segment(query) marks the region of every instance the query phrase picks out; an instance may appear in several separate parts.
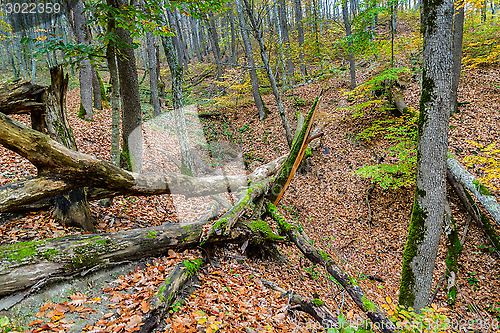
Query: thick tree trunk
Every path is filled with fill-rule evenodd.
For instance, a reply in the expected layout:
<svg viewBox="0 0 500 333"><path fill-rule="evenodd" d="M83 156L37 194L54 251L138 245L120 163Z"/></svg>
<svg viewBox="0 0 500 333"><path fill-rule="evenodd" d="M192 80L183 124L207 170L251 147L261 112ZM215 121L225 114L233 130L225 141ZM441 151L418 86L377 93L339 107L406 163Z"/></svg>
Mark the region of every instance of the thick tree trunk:
<svg viewBox="0 0 500 333"><path fill-rule="evenodd" d="M465 17L464 8L464 4L462 0L456 3L454 19L453 34L453 63L452 94L452 103L453 107L452 114L456 113L458 110L458 102L457 97L461 71L461 64L463 49L463 37L464 15Z"/></svg>
<svg viewBox="0 0 500 333"><path fill-rule="evenodd" d="M141 228L118 232L111 234L92 234L77 236L72 236L35 242L18 243L10 245L0 246L0 296L28 288L42 281L56 276L69 275L85 270L97 265L104 265L125 260L139 259L148 255L161 255L171 249L180 249L198 246L204 227L208 222L204 221L195 223L179 224L172 224L166 223L157 227ZM250 236L251 230L245 226L233 228L229 235L222 237L212 237L209 242L219 242L242 241Z"/></svg>
<svg viewBox="0 0 500 333"><path fill-rule="evenodd" d="M257 74L255 68L255 63L253 55L252 47L249 39L248 30L246 22L244 15L244 10L240 0L236 0L237 9L243 43L244 48L248 66L250 67L249 72L254 100L256 106L258 111L260 120L264 120L267 116L269 111L265 105L260 94L258 81Z"/></svg>
<svg viewBox="0 0 500 333"><path fill-rule="evenodd" d="M136 60L134 50L132 47L133 41L131 37L130 32L122 28L117 28L116 31L118 42L120 46L120 55L118 58L118 67L122 113L122 152L120 158L121 167L140 172L142 165L142 132L140 128L142 119ZM122 3L121 0L112 0L114 8L120 8Z"/></svg>
<svg viewBox="0 0 500 333"><path fill-rule="evenodd" d="M50 137L68 148L76 151L77 149L74 137L66 116L66 95L68 84L68 76L63 74L62 66L58 66L50 69L51 79L51 85L48 90L46 96L46 108L42 115L44 119L45 131ZM53 212L53 217L59 222L68 225L81 227L87 231L94 231L89 205L86 196L86 190L82 187L74 190L66 194L61 194L55 198L55 208Z"/></svg>
<svg viewBox="0 0 500 333"><path fill-rule="evenodd" d="M246 0L241 0L244 4L245 10L250 21L252 31L259 45L261 58L264 64L266 71L278 108L282 121L288 145L290 148L292 145L292 135L290 127L286 115L280 92L277 87L274 75L270 66L265 45L263 38L263 34L262 29L257 23L252 10L250 3Z"/></svg>
<svg viewBox="0 0 500 333"><path fill-rule="evenodd" d="M446 162L448 139L449 118L452 107L451 102L451 86L452 48L450 44L452 37L453 11L453 0L447 0L438 3L424 0L422 16L422 26L424 42L422 90L420 108L416 188L414 203L404 255L399 300L400 305L411 307L418 311L426 306L431 292L433 272L442 228L446 197Z"/></svg>

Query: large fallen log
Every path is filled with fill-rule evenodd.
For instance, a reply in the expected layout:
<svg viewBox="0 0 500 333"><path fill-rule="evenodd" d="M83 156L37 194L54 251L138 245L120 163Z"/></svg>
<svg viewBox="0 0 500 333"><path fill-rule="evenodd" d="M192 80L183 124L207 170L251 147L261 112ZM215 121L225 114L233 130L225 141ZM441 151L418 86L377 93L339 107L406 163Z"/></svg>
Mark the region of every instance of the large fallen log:
<svg viewBox="0 0 500 333"><path fill-rule="evenodd" d="M500 226L500 205L495 198L484 185L483 185L469 172L465 168L455 157L448 153L447 166L448 164L448 169L460 183L464 185L479 201L481 204L487 211L498 225Z"/></svg>
<svg viewBox="0 0 500 333"><path fill-rule="evenodd" d="M367 316L374 324L379 329L383 332L387 333L395 331L395 326L383 313L376 305L366 297L364 292L357 282L340 268L335 263L332 257L323 251L318 249L311 245L311 241L305 233L294 226L281 217L273 203L267 202L266 208L269 214L278 224L280 228L288 237L311 262L323 266L333 277L336 281L340 283L350 296L355 303Z"/></svg>
<svg viewBox="0 0 500 333"><path fill-rule="evenodd" d="M230 188L235 188L248 185L248 181L252 182L258 181L275 172L281 165L283 158L275 160L247 176L223 176L201 177L197 178L175 173L156 173L138 174L121 169L95 157L74 151L53 140L46 135L23 125L10 118L4 114L0 112L0 144L28 159L38 168L39 176L28 180L16 182L0 187L0 212L18 211L44 198L57 195L79 187L90 186L108 190L107 195L141 195L180 194L190 197L209 195L226 192ZM101 192L100 198L107 197Z"/></svg>
<svg viewBox="0 0 500 333"><path fill-rule="evenodd" d="M28 288L44 280L48 280L57 276L66 276L85 271L97 265L104 265L129 260L138 259L150 255L161 255L170 249L181 249L199 246L199 240L207 221L184 224L173 224L167 223L160 226L122 231L111 234L92 234L29 242L22 242L9 245L0 246L0 296ZM221 242L242 242L250 237L254 232L244 224L237 224L228 235L221 237L214 235L208 241L214 243Z"/></svg>
<svg viewBox="0 0 500 333"><path fill-rule="evenodd" d="M41 86L35 85L28 81L23 79L19 79L6 83L0 86L0 112L7 114L15 114L37 112L41 112L45 106L41 99L42 95L46 88Z"/></svg>

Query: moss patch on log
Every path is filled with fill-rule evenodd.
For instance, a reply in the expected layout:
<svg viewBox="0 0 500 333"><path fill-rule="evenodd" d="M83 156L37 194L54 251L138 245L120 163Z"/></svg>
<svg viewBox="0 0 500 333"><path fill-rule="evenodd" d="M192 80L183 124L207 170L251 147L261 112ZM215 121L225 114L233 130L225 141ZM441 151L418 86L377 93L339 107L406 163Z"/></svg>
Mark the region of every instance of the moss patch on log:
<svg viewBox="0 0 500 333"><path fill-rule="evenodd" d="M255 220L257 221L251 221L248 226L254 232L259 232L265 236L263 237L267 240L274 241L279 240L283 240L286 238L285 237L275 234L270 226L264 221L260 220Z"/></svg>

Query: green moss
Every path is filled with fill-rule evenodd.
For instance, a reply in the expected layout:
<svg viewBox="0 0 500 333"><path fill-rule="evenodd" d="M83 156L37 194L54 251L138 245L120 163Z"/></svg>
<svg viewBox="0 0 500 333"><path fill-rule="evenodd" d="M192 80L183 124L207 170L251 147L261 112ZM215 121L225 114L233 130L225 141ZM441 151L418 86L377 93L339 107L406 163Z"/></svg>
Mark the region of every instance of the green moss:
<svg viewBox="0 0 500 333"><path fill-rule="evenodd" d="M350 284L354 286L359 286L359 285L356 279L352 277L350 277Z"/></svg>
<svg viewBox="0 0 500 333"><path fill-rule="evenodd" d="M35 258L44 253L39 253L38 248L46 241L30 241L28 242L21 242L9 245L5 245L0 247L0 259L4 259L11 262L14 261L20 262L28 258Z"/></svg>
<svg viewBox="0 0 500 333"><path fill-rule="evenodd" d="M108 239L99 239L95 241L88 240L90 241L88 243L74 248L73 250L73 254L70 260L70 265L73 269L77 269L81 268L95 265L101 261L101 255L109 250L112 242Z"/></svg>
<svg viewBox="0 0 500 333"><path fill-rule="evenodd" d="M466 190L465 193L469 202L476 212L479 212L483 230L492 244L496 249L498 251L500 251L500 237L491 223L489 219L482 212L476 204L474 200L471 196Z"/></svg>
<svg viewBox="0 0 500 333"><path fill-rule="evenodd" d="M425 191L419 190L417 187L416 191L410 225L404 253L402 269L402 278L400 286L399 304L407 307L411 307L414 305L415 297L414 290L415 282L415 278L411 264L417 253L417 249L424 237L426 229L425 220L427 217L427 212L421 209L416 198L419 196L425 195Z"/></svg>
<svg viewBox="0 0 500 333"><path fill-rule="evenodd" d="M276 206L273 206L275 205L268 201L266 203L266 209L267 211L278 224L282 231L286 233L288 233L292 230L293 226L286 221L285 218L282 217L277 210Z"/></svg>
<svg viewBox="0 0 500 333"><path fill-rule="evenodd" d="M486 195L490 196L491 194L488 189L477 180L474 180L473 183L477 191L482 195Z"/></svg>
<svg viewBox="0 0 500 333"><path fill-rule="evenodd" d="M158 231L154 231L150 230L146 236L147 238L156 239L157 237Z"/></svg>
<svg viewBox="0 0 500 333"><path fill-rule="evenodd" d="M324 305L324 303L321 299L317 298L314 298L313 300L313 304L316 306L320 306Z"/></svg>
<svg viewBox="0 0 500 333"><path fill-rule="evenodd" d="M82 119L84 119L86 114L86 112L81 102L80 104L80 109L79 107L78 117Z"/></svg>
<svg viewBox="0 0 500 333"><path fill-rule="evenodd" d="M321 256L322 257L328 262L328 261L332 260L330 256L331 255L329 255L325 252L323 250L319 250L319 253Z"/></svg>
<svg viewBox="0 0 500 333"><path fill-rule="evenodd" d="M198 258L196 259L188 259L183 261L184 266L187 268L188 277L190 278L195 275L201 265L203 261L202 258Z"/></svg>
<svg viewBox="0 0 500 333"><path fill-rule="evenodd" d="M375 304L371 301L364 297L361 298L363 305L367 311L372 311L376 309L376 308Z"/></svg>
<svg viewBox="0 0 500 333"><path fill-rule="evenodd" d="M191 231L191 225L186 225L181 227L183 228L181 229L185 229L187 233L190 233Z"/></svg>
<svg viewBox="0 0 500 333"><path fill-rule="evenodd" d="M255 220L257 221L251 221L249 225L249 228L254 232L259 232L263 234L265 238L266 239L272 241L280 240L284 240L285 238L274 233L270 226L264 221L260 220Z"/></svg>

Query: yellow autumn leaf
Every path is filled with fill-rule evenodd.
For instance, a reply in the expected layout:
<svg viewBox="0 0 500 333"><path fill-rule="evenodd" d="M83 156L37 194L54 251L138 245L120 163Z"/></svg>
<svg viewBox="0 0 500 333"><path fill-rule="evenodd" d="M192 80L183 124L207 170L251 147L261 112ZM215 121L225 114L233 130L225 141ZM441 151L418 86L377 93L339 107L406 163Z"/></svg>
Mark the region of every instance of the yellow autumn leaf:
<svg viewBox="0 0 500 333"><path fill-rule="evenodd" d="M391 304L392 303L392 299L390 297L386 297L385 299L387 303L387 304Z"/></svg>
<svg viewBox="0 0 500 333"><path fill-rule="evenodd" d="M206 323L208 321L206 317L202 317L198 319L197 323L200 324Z"/></svg>

